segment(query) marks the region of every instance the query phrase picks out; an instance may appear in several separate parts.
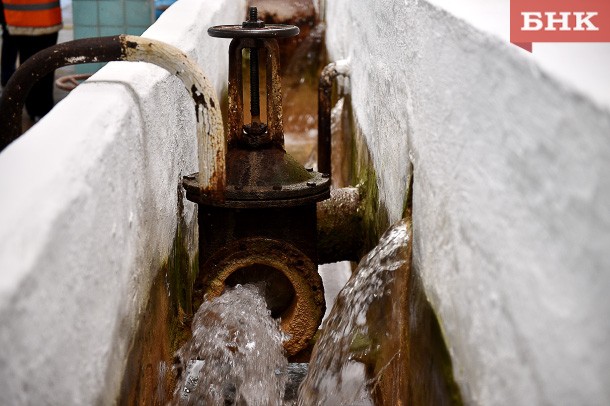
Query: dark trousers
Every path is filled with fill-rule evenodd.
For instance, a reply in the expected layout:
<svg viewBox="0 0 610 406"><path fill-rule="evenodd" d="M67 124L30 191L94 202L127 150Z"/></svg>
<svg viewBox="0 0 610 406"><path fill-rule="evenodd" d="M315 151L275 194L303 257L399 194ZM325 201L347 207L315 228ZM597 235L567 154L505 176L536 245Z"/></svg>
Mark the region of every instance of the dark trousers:
<svg viewBox="0 0 610 406"><path fill-rule="evenodd" d="M15 70L18 52L17 48L12 38L4 26L3 29L2 38L1 65L1 72L0 83L2 87L4 87Z"/></svg>
<svg viewBox="0 0 610 406"><path fill-rule="evenodd" d="M25 105L28 115L32 118L37 117L41 117L48 113L54 106L53 94L54 80L54 73L51 73L42 78L35 84L27 98ZM20 63L24 63L29 58L38 52L57 43L58 33L47 34L35 36L13 35L11 37L15 44L19 54Z"/></svg>
<svg viewBox="0 0 610 406"><path fill-rule="evenodd" d="M3 7L1 0L0 1L0 24L2 28L2 48L0 58L0 85L4 87L10 77L15 71L18 51L16 45L12 39L8 31L4 20Z"/></svg>

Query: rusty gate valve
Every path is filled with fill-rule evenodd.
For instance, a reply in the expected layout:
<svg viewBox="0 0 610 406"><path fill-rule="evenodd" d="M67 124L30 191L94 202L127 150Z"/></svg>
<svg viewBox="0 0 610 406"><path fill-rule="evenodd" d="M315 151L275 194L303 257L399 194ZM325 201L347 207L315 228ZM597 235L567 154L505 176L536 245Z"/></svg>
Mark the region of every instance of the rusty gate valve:
<svg viewBox="0 0 610 406"><path fill-rule="evenodd" d="M298 35L299 29L295 25L267 24L258 19L256 7L250 7L249 20L240 25L222 25L208 28L209 36L232 39L229 49L228 122L226 167L227 185L224 203L214 202L197 192L195 176L186 176L183 183L187 191L187 197L198 202L229 207L282 207L297 206L307 202L315 202L327 199L330 195L330 179L327 175L306 169L285 152L282 116L282 98L278 38L286 38ZM250 53L250 102L251 123L244 124L244 107L242 71L242 51L245 47ZM259 78L259 50L265 54L266 79L267 123L261 122Z"/></svg>
<svg viewBox="0 0 610 406"><path fill-rule="evenodd" d="M238 283L264 283L264 295L272 315L280 319L282 329L292 337L284 345L288 355L294 355L306 347L317 330L325 310L323 287L317 268L318 260L316 203L330 197L330 176L303 167L285 151L282 117L282 100L278 39L296 36L300 32L296 26L266 24L258 18L256 8L251 7L248 20L239 25L222 25L209 28L209 36L232 39L229 49L228 120L226 163L226 187L224 201L212 200L201 194L196 175L184 177L183 184L188 199L198 203L199 239L199 273L195 282L194 304L196 308L204 298L211 299L221 294L227 286L233 286ZM245 125L242 71L242 52L245 48L250 51L250 122ZM259 53L264 56L266 80L266 123L261 121L259 78Z"/></svg>
<svg viewBox="0 0 610 406"><path fill-rule="evenodd" d="M283 147L280 75L279 74L279 49L276 38L286 38L298 35L299 31L298 27L289 25L267 25L257 18L257 7L250 7L249 19L241 25L225 25L212 27L207 31L211 37L234 38L230 45L229 76L229 103L231 107L229 113L229 144L240 142L246 146L257 148L268 143L274 143ZM250 60L250 110L252 119L250 124L243 125L242 56L242 48L249 48ZM267 51L267 97L268 126L260 122L260 113L259 64L258 58L260 48Z"/></svg>

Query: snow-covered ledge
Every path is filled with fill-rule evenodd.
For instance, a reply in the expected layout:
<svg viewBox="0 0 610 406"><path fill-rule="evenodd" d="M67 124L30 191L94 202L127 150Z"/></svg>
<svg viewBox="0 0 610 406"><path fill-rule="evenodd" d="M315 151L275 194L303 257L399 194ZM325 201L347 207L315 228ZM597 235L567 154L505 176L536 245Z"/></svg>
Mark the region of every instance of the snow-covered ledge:
<svg viewBox="0 0 610 406"><path fill-rule="evenodd" d="M74 91L38 124L0 154L0 404L113 404L118 395L127 356L140 315L146 305L153 278L171 249L178 221L178 186L181 176L197 170L197 145L193 102L181 82L162 69L148 64L120 62L110 64ZM207 37L208 26L242 20L245 13L245 1L181 0L170 8L144 36L167 42L183 50L198 62L219 93L226 84L228 41ZM185 201L186 223L193 223L194 205Z"/></svg>
<svg viewBox="0 0 610 406"><path fill-rule="evenodd" d="M326 0L327 44L331 60L350 59L353 110L372 156L378 178L379 194L392 222L400 217L412 161L414 169L414 259L430 301L436 312L452 357L454 374L466 403L482 405L606 404L610 396L610 293L610 137L610 110L593 95L557 78L507 41L474 28L470 23L424 0L353 1Z"/></svg>

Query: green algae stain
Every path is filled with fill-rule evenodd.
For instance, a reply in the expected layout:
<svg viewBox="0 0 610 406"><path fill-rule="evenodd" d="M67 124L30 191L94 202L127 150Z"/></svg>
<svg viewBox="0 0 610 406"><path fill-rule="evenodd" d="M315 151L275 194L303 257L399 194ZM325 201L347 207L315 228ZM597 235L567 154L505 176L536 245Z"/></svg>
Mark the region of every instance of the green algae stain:
<svg viewBox="0 0 610 406"><path fill-rule="evenodd" d="M414 404L444 404L462 406L463 402L459 388L454 378L452 362L437 315L426 297L420 277L413 271L409 281L408 307L412 310L410 317L409 328L407 333L410 338L411 346L410 361L415 372L414 376L421 379L424 374L428 374L426 390L415 393ZM443 400L433 396L440 391L445 394Z"/></svg>
<svg viewBox="0 0 610 406"><path fill-rule="evenodd" d="M394 292L394 300L405 300L401 323L406 325L405 337L399 347L385 348L384 339L366 334L355 335L349 348L356 354L361 354L365 363L371 371L379 371L388 365L389 354L396 354L403 365L399 375L406 376L408 382L396 382L380 390L387 393L378 398L380 404L387 404L382 399L395 398L393 385L401 386L411 400L410 404L417 405L438 404L463 405L460 389L454 378L452 362L437 315L428 301L418 276L414 270L409 277L408 284L404 285L400 292ZM389 227L388 210L381 201L377 175L365 138L352 110L350 96L346 95L344 103L344 114L348 114L348 120L343 121L343 132L351 135L349 155L350 165L348 178L350 184L359 188L362 201L363 233L362 256L376 246L382 233ZM411 218L412 210L414 171L411 165L410 176L406 185L402 210L403 218Z"/></svg>
<svg viewBox="0 0 610 406"><path fill-rule="evenodd" d="M169 325L169 331L172 354L190 337L190 325L194 311L193 307L193 286L199 270L199 254L197 250L191 257L188 247L188 239L191 234L191 230L195 228L196 215L193 216L192 224L188 225L184 218L183 209L182 191L178 190L178 222L172 247L169 256L164 262L161 270L165 275L170 304Z"/></svg>
<svg viewBox="0 0 610 406"><path fill-rule="evenodd" d="M197 216L193 216L192 224L186 224L183 212L182 194L179 189L178 202L177 224L170 252L157 270L150 290L148 302L140 320L128 358L118 403L127 405L136 404L145 404L164 405L170 399L175 383L171 369L174 352L190 338L190 327L192 315L192 302L193 282L198 271L198 253L190 254L188 246L193 246L192 241Z"/></svg>
<svg viewBox="0 0 610 406"><path fill-rule="evenodd" d="M371 338L361 332L356 332L352 338L349 348L350 351L355 353L358 352L362 352L369 351L373 344Z"/></svg>
<svg viewBox="0 0 610 406"><path fill-rule="evenodd" d="M168 258L162 267L166 272L172 306L172 310L177 314L183 312L186 314L192 314L192 290L193 280L191 260L185 242L186 224L179 224L177 228L172 249Z"/></svg>
<svg viewBox="0 0 610 406"><path fill-rule="evenodd" d="M349 179L351 185L358 187L360 193L362 205L363 230L364 232L361 256L365 254L378 244L379 239L383 233L389 226L389 218L387 209L380 199L377 176L365 138L359 126L351 108L351 100L349 96L345 96L344 108L349 116L347 123L348 128L342 129L346 133L351 133L351 165Z"/></svg>

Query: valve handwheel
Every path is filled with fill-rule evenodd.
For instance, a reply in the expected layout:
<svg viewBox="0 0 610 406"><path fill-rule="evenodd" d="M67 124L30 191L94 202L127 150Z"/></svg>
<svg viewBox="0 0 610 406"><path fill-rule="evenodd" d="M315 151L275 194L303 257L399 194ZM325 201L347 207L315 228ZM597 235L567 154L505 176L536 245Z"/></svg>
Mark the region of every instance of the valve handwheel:
<svg viewBox="0 0 610 406"><path fill-rule="evenodd" d="M295 36L299 34L299 28L293 25L275 24L266 24L257 18L257 7L250 7L249 12L249 20L240 25L221 25L212 27L208 29L208 34L213 37L224 38L286 38Z"/></svg>

